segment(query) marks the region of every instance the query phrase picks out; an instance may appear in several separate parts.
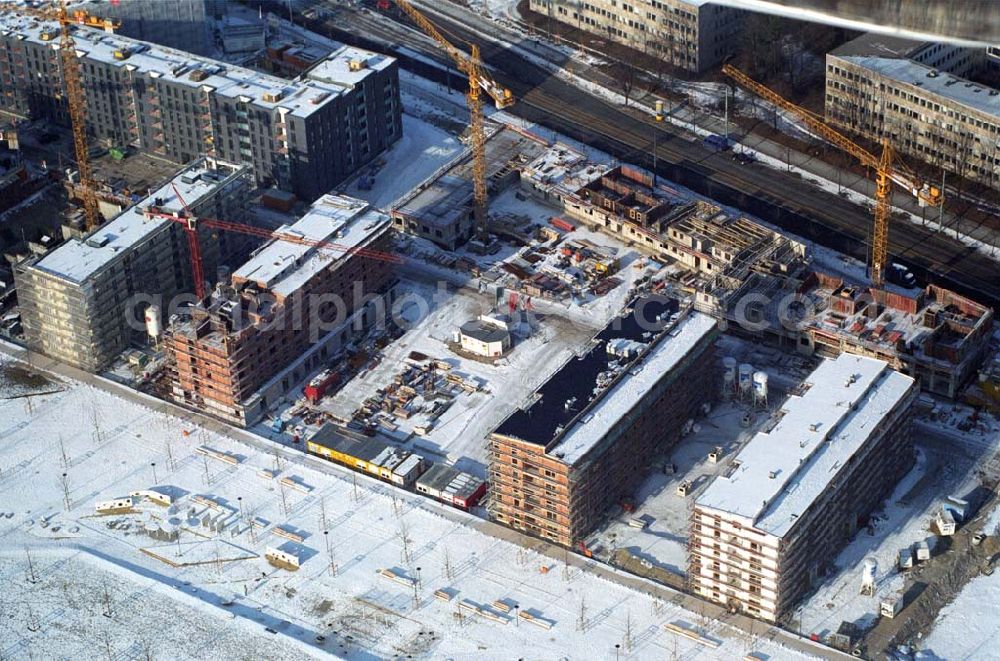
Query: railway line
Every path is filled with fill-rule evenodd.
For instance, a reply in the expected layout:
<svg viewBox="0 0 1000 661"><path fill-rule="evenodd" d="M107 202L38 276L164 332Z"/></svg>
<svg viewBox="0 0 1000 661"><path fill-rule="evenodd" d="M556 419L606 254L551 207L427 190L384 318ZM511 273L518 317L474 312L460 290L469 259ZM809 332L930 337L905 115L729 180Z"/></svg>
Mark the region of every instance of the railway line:
<svg viewBox="0 0 1000 661"><path fill-rule="evenodd" d="M804 238L864 260L867 253L867 236L872 224L872 211L818 188L797 176L766 167L739 165L727 153L717 154L684 136L681 129L668 125L654 125L651 121L591 95L558 78L500 42L485 40L481 34L437 13L433 20L457 39L480 42L484 62L492 67L496 80L513 91L519 102L506 111L628 161L652 168L653 134L656 130L656 174L700 194L753 215ZM938 284L1000 309L1000 264L955 239L910 222L894 222L890 234L890 255L910 267L923 281ZM395 25L362 13L344 12L336 21L328 20L308 26L335 39L365 47L385 50L387 42L406 68L444 83L447 74L397 47L403 45L427 58L445 62L418 34ZM450 83L460 84L460 79L451 76Z"/></svg>

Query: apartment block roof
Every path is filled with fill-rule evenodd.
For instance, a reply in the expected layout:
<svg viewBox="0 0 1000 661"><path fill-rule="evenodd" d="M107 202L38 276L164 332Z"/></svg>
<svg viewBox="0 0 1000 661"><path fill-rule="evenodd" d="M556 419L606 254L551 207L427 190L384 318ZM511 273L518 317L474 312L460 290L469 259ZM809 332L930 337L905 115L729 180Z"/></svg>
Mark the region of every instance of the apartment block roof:
<svg viewBox="0 0 1000 661"><path fill-rule="evenodd" d="M662 296L649 296L636 300L627 314L613 320L596 336L587 352L570 359L540 387L528 404L506 418L493 433L546 447L547 453L568 464L573 464L583 459L632 408L650 388L673 369L716 325L714 318L686 309L682 311L677 300Z"/></svg>
<svg viewBox="0 0 1000 661"><path fill-rule="evenodd" d="M1000 91L991 88L948 73L940 72L928 66L911 60L864 56L846 56L842 59L891 79L917 87L931 95L935 95L1000 119Z"/></svg>
<svg viewBox="0 0 1000 661"><path fill-rule="evenodd" d="M374 72L386 70L395 60L389 56L345 45L334 51L307 72L306 77L310 79L341 86L352 87L360 83Z"/></svg>
<svg viewBox="0 0 1000 661"><path fill-rule="evenodd" d="M884 361L845 353L834 359L825 361L807 378L808 389L801 395L791 395L779 411L781 417L772 429L756 434L733 459L733 467L728 474L717 477L696 500L696 507L719 511L752 521L754 527L777 537L785 537L795 523L834 481L842 469L874 433L880 433L879 424L908 394L915 385L913 379L889 368Z"/></svg>
<svg viewBox="0 0 1000 661"><path fill-rule="evenodd" d="M871 32L845 43L833 50L829 53L838 57L855 56L863 56L911 59L920 51L932 44L925 41Z"/></svg>
<svg viewBox="0 0 1000 661"><path fill-rule="evenodd" d="M331 248L322 248L275 239L258 250L254 256L233 273L234 281L250 281L280 297L286 297L294 293L320 271L343 259L350 249L364 246L372 239L388 230L391 221L388 216L369 207L368 202L345 196L327 194L316 200L305 215L293 224L280 227L275 233L295 236L309 240L330 242Z"/></svg>
<svg viewBox="0 0 1000 661"><path fill-rule="evenodd" d="M87 57L126 70L146 73L153 77L161 77L195 89L210 91L223 97L242 99L267 109L285 109L294 116L306 116L335 98L353 85L349 78L344 84L335 84L337 71L331 72L331 83L312 80L291 81L177 50L78 25L73 33L77 51ZM59 49L58 26L54 23L5 12L0 15L0 31L21 35L26 39L52 49Z"/></svg>
<svg viewBox="0 0 1000 661"><path fill-rule="evenodd" d="M183 212L185 201L190 208L196 208L201 200L215 191L221 182L246 167L203 158L182 170L152 194L93 232L84 239L70 239L42 257L32 267L76 283L83 283L117 258L125 255L138 244L174 221L161 218L146 218L142 210L156 199L160 201L159 208L166 213ZM179 193L184 202L178 199Z"/></svg>
<svg viewBox="0 0 1000 661"><path fill-rule="evenodd" d="M550 452L568 464L573 464L579 461L613 428L620 423L628 412L704 338L716 327L715 319L702 313L692 312L675 326L651 351L629 368L627 375L619 381L584 415L568 428L557 445L551 448Z"/></svg>

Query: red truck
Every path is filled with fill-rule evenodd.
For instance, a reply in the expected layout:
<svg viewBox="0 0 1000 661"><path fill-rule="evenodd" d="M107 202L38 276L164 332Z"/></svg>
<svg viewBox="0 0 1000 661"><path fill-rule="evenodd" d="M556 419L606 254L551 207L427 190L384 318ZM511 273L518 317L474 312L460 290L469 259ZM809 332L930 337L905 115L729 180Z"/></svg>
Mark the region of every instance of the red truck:
<svg viewBox="0 0 1000 661"><path fill-rule="evenodd" d="M332 370L327 370L314 377L304 389L303 393L310 403L315 404L323 398L329 388L339 382L340 378L339 372Z"/></svg>

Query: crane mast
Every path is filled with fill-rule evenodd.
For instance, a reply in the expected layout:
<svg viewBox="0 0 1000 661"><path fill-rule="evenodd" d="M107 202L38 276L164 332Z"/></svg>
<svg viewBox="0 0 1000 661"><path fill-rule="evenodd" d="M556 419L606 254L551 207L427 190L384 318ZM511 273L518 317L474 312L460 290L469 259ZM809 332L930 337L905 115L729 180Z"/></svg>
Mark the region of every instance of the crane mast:
<svg viewBox="0 0 1000 661"><path fill-rule="evenodd" d="M66 90L66 95L78 172L87 229L92 230L100 224L100 215L87 144L86 101L75 43L70 27L75 22L94 27L100 25L104 30L112 32L121 25L115 21L100 19L81 11L76 11L71 18L64 0L58 0L58 7L36 7L11 3L5 9L38 19L57 22L60 29L60 41L58 50L62 75Z"/></svg>
<svg viewBox="0 0 1000 661"><path fill-rule="evenodd" d="M497 108L504 108L514 104L513 94L492 80L482 68L479 45L470 43L470 56L464 53L443 36L436 26L406 0L395 0L395 4L409 16L421 29L444 49L456 64L459 70L467 75L469 87L466 98L470 114L470 133L473 161L474 217L477 239L484 244L488 241L488 192L486 180L486 142L482 95L484 91L492 98Z"/></svg>
<svg viewBox="0 0 1000 661"><path fill-rule="evenodd" d="M66 91L76 159L83 198L83 203L87 230L93 229L100 224L99 208L93 181L93 174L88 152L86 126L86 103L78 59L76 55L76 47L70 29L71 22L68 15L65 0L61 1L57 16L60 25L61 37L59 49Z"/></svg>
<svg viewBox="0 0 1000 661"><path fill-rule="evenodd" d="M893 183L905 189L918 200L921 206L940 206L944 203L941 189L924 181L900 164L894 164L894 151L888 139L883 139L881 156L877 156L830 126L818 115L789 101L729 64L723 66L722 71L742 87L778 107L795 115L811 130L845 152L853 156L876 173L875 210L870 253L871 279L874 286L882 286L888 261L888 233L890 220L892 187Z"/></svg>

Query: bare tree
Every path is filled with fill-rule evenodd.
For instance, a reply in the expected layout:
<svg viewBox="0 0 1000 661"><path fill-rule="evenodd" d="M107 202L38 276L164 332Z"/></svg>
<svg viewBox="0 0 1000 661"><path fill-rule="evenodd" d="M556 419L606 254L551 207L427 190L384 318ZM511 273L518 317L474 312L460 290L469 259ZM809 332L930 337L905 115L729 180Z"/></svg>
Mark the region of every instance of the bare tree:
<svg viewBox="0 0 1000 661"><path fill-rule="evenodd" d="M627 58L618 62L615 66L613 75L617 80L625 101L624 104L627 108L630 103L632 93L638 80L638 72L632 57L627 56Z"/></svg>
<svg viewBox="0 0 1000 661"><path fill-rule="evenodd" d="M412 540L409 538L408 531L405 521L400 521L399 526L399 531L398 536L402 546L402 555L404 564L410 564L410 544Z"/></svg>

